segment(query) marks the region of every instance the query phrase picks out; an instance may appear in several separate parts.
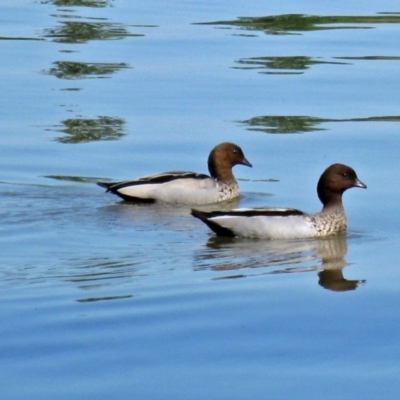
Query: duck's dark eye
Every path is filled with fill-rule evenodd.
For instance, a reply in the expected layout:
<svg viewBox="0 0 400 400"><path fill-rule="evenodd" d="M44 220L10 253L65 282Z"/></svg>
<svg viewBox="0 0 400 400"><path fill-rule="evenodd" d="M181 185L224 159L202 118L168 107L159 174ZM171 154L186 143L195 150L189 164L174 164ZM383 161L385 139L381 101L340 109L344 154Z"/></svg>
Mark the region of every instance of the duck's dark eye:
<svg viewBox="0 0 400 400"><path fill-rule="evenodd" d="M233 151L234 154L237 154L238 152L235 148Z"/></svg>
<svg viewBox="0 0 400 400"><path fill-rule="evenodd" d="M349 177L348 173L344 173L341 175L345 178L348 178Z"/></svg>

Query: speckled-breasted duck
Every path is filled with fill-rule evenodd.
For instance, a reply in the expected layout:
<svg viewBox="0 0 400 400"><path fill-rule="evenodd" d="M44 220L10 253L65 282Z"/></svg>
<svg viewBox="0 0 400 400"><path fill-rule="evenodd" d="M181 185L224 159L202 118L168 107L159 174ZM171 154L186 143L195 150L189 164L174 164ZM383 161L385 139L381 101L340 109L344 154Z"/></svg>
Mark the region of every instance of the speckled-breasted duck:
<svg viewBox="0 0 400 400"><path fill-rule="evenodd" d="M346 232L347 226L346 216L342 201L342 195L345 190L354 187L366 188L366 185L359 180L355 172L351 167L341 164L333 164L325 170L318 181L317 192L323 207L319 213L309 214L296 209L288 208L268 207L235 209L228 211L218 211L206 212L192 209L192 215L202 221L219 236L234 236L260 238L275 239L307 238L312 237L323 237Z"/></svg>
<svg viewBox="0 0 400 400"><path fill-rule="evenodd" d="M198 205L215 203L238 198L240 193L238 184L233 174L232 169L235 165L240 164L252 167L251 163L246 158L242 150L238 145L228 142L224 142L216 146L210 153L208 160L208 167L210 175L186 171L172 171L146 176L132 180L112 183L98 182L98 185L107 189L107 191L117 195L126 201L147 202L159 201L169 203Z"/></svg>

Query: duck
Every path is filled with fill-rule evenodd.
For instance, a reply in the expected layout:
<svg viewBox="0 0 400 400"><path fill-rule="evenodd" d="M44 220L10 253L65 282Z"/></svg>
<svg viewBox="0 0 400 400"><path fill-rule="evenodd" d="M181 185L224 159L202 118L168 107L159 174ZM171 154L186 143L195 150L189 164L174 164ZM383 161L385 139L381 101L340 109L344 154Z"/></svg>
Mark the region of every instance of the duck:
<svg viewBox="0 0 400 400"><path fill-rule="evenodd" d="M234 166L239 164L252 167L251 163L247 160L241 148L236 144L229 142L224 142L215 146L211 151L208 158L208 169L210 175L187 171L169 171L125 181L111 183L107 182L97 182L97 184L126 201L135 202L161 202L177 204L186 204L199 205L216 203L236 199L240 194L239 185L232 172Z"/></svg>
<svg viewBox="0 0 400 400"><path fill-rule="evenodd" d="M347 229L347 220L342 201L342 195L347 189L355 187L368 188L365 184L359 180L354 169L344 164L337 163L328 167L322 174L317 185L317 194L323 206L321 211L313 214L307 213L294 208L273 207L239 208L226 211L203 211L196 209L191 209L191 214L202 221L214 232L219 236L241 237L271 239L296 239L331 236L345 233Z"/></svg>

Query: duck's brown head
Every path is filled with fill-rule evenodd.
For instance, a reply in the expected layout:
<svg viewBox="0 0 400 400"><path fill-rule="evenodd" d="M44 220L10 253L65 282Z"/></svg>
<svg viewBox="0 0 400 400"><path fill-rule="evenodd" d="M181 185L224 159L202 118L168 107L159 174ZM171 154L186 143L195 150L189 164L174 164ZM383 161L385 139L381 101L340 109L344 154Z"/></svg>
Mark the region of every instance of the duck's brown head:
<svg viewBox="0 0 400 400"><path fill-rule="evenodd" d="M366 188L367 186L359 180L355 171L350 167L343 164L338 164L338 163L330 166L325 170L318 181L317 190L318 196L324 206L324 208L341 204L343 192L350 188L355 187Z"/></svg>
<svg viewBox="0 0 400 400"><path fill-rule="evenodd" d="M252 165L246 158L241 148L237 145L233 143L228 142L224 142L216 146L210 153L208 160L208 168L211 176L215 179L224 181L228 181L234 179L232 172L232 167L238 164L246 165L247 166L252 167Z"/></svg>

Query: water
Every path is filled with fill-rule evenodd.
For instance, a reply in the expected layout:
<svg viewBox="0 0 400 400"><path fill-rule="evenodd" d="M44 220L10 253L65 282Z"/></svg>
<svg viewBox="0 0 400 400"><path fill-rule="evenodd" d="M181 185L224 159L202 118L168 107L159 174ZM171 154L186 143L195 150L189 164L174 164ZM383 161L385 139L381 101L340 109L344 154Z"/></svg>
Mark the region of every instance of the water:
<svg viewBox="0 0 400 400"><path fill-rule="evenodd" d="M0 197L1 213L0 317L2 399L80 398L201 399L287 398L366 399L396 398L399 388L399 347L398 278L399 231L397 170L399 147L398 74L400 17L397 2L385 1L364 4L299 2L235 2L144 2L106 1L16 1L1 5L1 111ZM227 140L239 143L254 168L234 167L244 196L228 206L279 205L315 211L321 208L314 188L321 172L334 161L352 165L368 190L351 189L343 196L350 226L347 237L322 240L271 241L215 238L202 223L190 217L188 207L123 204L93 183L100 179L126 179L164 170L183 169L205 172L208 153L215 144ZM314 19L292 14L314 15Z"/></svg>

